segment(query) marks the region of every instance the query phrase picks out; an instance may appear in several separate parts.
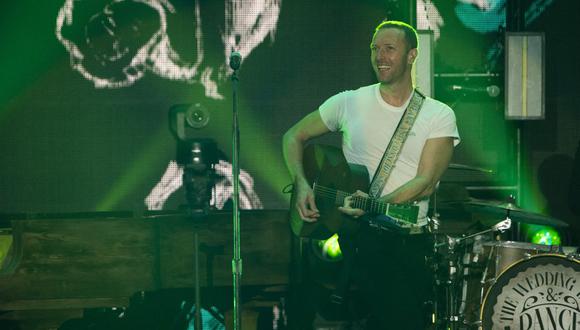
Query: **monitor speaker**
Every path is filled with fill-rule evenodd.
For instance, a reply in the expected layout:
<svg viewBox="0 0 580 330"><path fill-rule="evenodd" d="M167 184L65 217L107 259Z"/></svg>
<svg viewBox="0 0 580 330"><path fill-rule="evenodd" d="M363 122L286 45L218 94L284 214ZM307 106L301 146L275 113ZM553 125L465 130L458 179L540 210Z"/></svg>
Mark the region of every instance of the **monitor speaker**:
<svg viewBox="0 0 580 330"><path fill-rule="evenodd" d="M506 119L517 120L531 120L544 119L545 115L544 70L545 72L544 47L544 33L506 33L505 86L505 115Z"/></svg>

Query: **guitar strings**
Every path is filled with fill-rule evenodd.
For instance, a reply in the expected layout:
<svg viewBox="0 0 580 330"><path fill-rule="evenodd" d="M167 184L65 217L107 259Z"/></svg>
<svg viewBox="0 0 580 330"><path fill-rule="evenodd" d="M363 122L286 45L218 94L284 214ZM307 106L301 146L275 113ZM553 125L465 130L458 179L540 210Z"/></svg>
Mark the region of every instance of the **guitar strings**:
<svg viewBox="0 0 580 330"><path fill-rule="evenodd" d="M333 198L337 201L343 202L345 197L352 196L352 205L357 208L365 209L378 212L382 212L386 210L387 204L385 203L369 197L359 196L353 196L350 194L343 191L338 190L326 187L319 185L315 185L315 193L323 197Z"/></svg>
<svg viewBox="0 0 580 330"><path fill-rule="evenodd" d="M358 196L353 196L349 193L339 190L319 185L315 185L315 194L316 194L322 197L330 198L335 200L338 204L343 204L344 198L352 196L352 201L351 206L372 212L385 214L389 214L392 212L388 212L390 204L386 202L382 202L376 199L370 197ZM411 207L405 204L397 204L398 209L406 209ZM402 214L395 214L398 216L402 216Z"/></svg>

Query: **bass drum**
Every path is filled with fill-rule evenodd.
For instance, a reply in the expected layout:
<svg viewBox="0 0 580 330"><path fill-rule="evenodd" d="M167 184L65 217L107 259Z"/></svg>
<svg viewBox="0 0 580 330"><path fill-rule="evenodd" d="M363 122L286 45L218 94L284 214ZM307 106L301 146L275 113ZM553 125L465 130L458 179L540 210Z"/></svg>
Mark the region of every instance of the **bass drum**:
<svg viewBox="0 0 580 330"><path fill-rule="evenodd" d="M553 330L568 329L580 329L580 262L571 256L567 257L559 254L541 254L514 264L501 273L497 280L487 292L481 310L481 317L483 329L501 330L508 329L549 329Z"/></svg>
<svg viewBox="0 0 580 330"><path fill-rule="evenodd" d="M503 272L512 265L523 260L526 260L535 255L556 252L559 247L554 247L523 242L507 241L486 241L484 237L477 237L476 235L472 245L466 244L466 250L463 256L462 265L462 279L463 279L459 311L464 324L469 325L479 325L481 320L480 316L481 308L485 294Z"/></svg>

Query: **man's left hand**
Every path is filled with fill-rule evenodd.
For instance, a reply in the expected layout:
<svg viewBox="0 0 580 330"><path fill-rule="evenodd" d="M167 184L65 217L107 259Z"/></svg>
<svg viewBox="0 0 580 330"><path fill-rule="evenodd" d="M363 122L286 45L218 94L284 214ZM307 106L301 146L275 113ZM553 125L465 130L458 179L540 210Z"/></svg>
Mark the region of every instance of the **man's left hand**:
<svg viewBox="0 0 580 330"><path fill-rule="evenodd" d="M353 197L368 197L368 194L365 193L359 190L358 189L355 193L345 198L343 206L338 207L339 211L354 218L358 218L366 213L366 212L359 208L354 208L352 207L353 201Z"/></svg>

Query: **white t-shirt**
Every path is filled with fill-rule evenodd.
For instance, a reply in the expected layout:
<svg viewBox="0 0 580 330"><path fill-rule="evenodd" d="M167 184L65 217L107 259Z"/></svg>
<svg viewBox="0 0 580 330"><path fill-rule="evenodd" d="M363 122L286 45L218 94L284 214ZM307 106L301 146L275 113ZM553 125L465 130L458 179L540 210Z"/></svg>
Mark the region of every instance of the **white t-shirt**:
<svg viewBox="0 0 580 330"><path fill-rule="evenodd" d="M331 97L319 107L319 112L325 125L332 131L339 131L343 133L342 149L346 159L349 163L365 165L369 173L369 178L372 179L391 138L410 100L400 107L394 107L384 101L380 94L379 88L380 83L372 85L363 87L356 90L345 91ZM454 137L454 146L460 142L454 112L446 105L427 96L416 119L383 191L382 195L388 194L415 177L423 148L427 139L442 137ZM428 208L428 198L419 202L420 208L418 225L425 225Z"/></svg>

